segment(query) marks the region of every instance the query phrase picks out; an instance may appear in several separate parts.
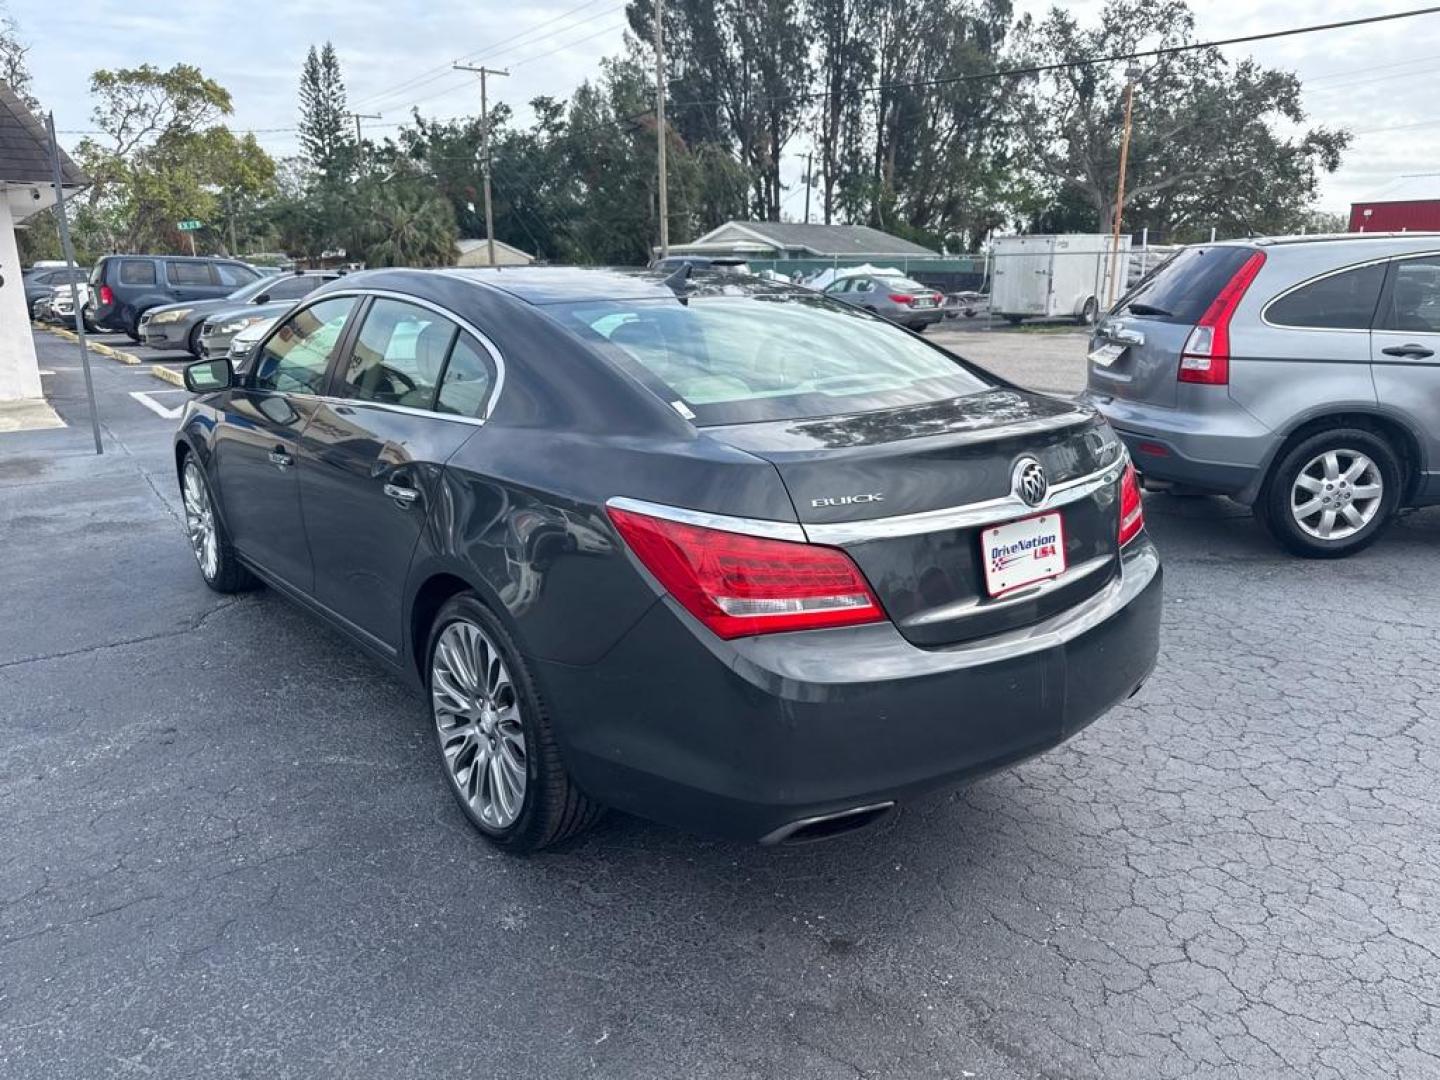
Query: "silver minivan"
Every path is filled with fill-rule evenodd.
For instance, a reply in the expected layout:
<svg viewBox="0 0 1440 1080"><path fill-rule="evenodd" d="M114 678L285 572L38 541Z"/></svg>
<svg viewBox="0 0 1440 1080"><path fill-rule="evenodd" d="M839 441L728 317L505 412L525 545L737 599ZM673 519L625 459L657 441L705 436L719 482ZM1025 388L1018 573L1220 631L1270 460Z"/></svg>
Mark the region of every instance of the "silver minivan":
<svg viewBox="0 0 1440 1080"><path fill-rule="evenodd" d="M1099 408L1126 443L1149 485L1228 495L1250 506L1284 547L1307 557L1339 557L1358 551L1376 539L1399 508L1440 503L1440 233L1391 233L1254 239L1187 247L1136 285L1097 326L1091 342L1085 398Z"/></svg>

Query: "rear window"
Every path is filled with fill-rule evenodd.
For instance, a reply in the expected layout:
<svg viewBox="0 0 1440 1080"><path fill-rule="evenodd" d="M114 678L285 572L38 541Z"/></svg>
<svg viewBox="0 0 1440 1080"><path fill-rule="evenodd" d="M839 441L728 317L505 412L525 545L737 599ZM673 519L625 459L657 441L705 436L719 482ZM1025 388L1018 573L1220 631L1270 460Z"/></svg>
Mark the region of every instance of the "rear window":
<svg viewBox="0 0 1440 1080"><path fill-rule="evenodd" d="M1210 247L1201 246L1185 248L1144 278L1112 309L1112 313L1186 324L1197 322L1224 286L1256 249L1247 246L1225 245Z"/></svg>
<svg viewBox="0 0 1440 1080"><path fill-rule="evenodd" d="M947 399L988 389L992 384L955 359L885 321L812 294L773 294L699 297L673 300L596 301L552 306L546 310L582 337L597 345L684 416L701 425L799 419L872 411Z"/></svg>
<svg viewBox="0 0 1440 1080"><path fill-rule="evenodd" d="M156 283L156 272L154 262L147 260L125 260L121 262L119 274L119 283L127 285L151 285Z"/></svg>

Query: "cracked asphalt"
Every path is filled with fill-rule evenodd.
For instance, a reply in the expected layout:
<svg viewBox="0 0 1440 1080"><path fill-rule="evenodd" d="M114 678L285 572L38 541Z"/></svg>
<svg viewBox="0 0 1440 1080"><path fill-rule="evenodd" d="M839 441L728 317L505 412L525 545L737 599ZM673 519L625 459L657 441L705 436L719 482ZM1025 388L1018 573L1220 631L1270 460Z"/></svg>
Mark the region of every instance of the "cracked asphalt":
<svg viewBox="0 0 1440 1080"><path fill-rule="evenodd" d="M93 458L73 345L40 336L47 386L69 429L0 438L0 1078L122 1077L893 1078L1419 1078L1440 1076L1440 707L1436 695L1440 511L1412 514L1371 551L1343 563L1300 562L1278 554L1244 510L1221 500L1148 497L1146 517L1168 564L1165 632L1160 668L1141 694L1053 753L968 788L912 804L877 830L820 846L774 850L694 838L615 814L570 846L526 860L494 854L462 819L438 770L423 705L331 631L267 592L223 600L203 588L180 530L166 421L130 395L140 391L167 409L182 400L140 369L95 363L108 453Z"/></svg>

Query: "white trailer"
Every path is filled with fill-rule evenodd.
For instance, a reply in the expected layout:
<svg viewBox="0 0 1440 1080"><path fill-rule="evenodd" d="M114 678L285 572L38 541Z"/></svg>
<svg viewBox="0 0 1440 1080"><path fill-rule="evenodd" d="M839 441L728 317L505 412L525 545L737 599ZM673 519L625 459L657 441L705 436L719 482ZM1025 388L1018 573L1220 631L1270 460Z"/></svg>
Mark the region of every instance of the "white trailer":
<svg viewBox="0 0 1440 1080"><path fill-rule="evenodd" d="M1123 289L1131 238L1121 236L1119 262L1111 258L1115 248L1113 237L1101 234L995 236L992 245L992 266L991 313L1016 324L1027 318L1071 318L1083 325L1092 324ZM1110 287L1113 264L1122 282L1113 297Z"/></svg>

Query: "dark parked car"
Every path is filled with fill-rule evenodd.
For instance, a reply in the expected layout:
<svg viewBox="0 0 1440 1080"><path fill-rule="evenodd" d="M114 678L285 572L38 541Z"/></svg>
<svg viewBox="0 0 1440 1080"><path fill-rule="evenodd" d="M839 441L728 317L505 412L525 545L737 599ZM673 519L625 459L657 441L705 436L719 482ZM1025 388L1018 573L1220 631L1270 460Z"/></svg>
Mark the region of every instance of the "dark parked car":
<svg viewBox="0 0 1440 1080"><path fill-rule="evenodd" d="M49 300L55 287L69 284L73 281L83 294L91 272L89 267L77 268L72 272L67 267L38 269L27 272L22 275L27 310L34 311L36 303L42 299Z"/></svg>
<svg viewBox="0 0 1440 1080"><path fill-rule="evenodd" d="M324 283L340 276L337 272L326 271L300 272L262 277L220 298L200 301L188 301L151 308L140 319L139 329L141 338L146 345L159 349L188 351L198 359L203 328L207 321L217 319L227 322L243 321L251 306L283 301L292 302L302 298ZM243 328L239 325L231 334Z"/></svg>
<svg viewBox="0 0 1440 1080"><path fill-rule="evenodd" d="M192 392L174 444L189 533L205 581L224 592L262 581L331 622L426 692L446 779L470 820L498 845L529 850L574 834L608 805L693 829L770 842L816 838L864 825L920 790L973 777L1054 747L1137 690L1155 664L1161 597L1161 564L1144 530L1139 491L1121 443L1092 409L1016 389L880 319L801 289L701 271L680 282L658 273L510 267L499 272L374 270L322 287L263 337L237 377L224 358L187 367Z"/></svg>
<svg viewBox="0 0 1440 1080"><path fill-rule="evenodd" d="M142 317L150 308L182 301L203 301L224 298L240 287L255 281L262 276L253 268L236 260L202 257L124 255L102 257L91 272L89 282L91 306L96 324L102 329L123 332L136 341L140 340L139 324Z"/></svg>

